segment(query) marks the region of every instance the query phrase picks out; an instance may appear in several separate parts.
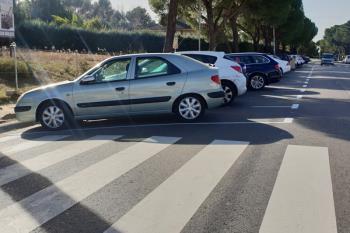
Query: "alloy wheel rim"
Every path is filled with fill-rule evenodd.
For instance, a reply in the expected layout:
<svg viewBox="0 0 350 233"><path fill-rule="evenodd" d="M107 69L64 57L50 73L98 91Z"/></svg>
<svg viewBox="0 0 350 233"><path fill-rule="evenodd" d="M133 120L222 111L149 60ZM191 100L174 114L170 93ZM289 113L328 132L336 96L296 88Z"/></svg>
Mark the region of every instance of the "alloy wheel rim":
<svg viewBox="0 0 350 233"><path fill-rule="evenodd" d="M254 76L253 78L252 76L251 82L251 86L255 89L259 89L263 87L264 83L264 78L260 76Z"/></svg>
<svg viewBox="0 0 350 233"><path fill-rule="evenodd" d="M48 127L53 129L61 127L63 125L64 121L65 120L63 111L58 107L56 106L49 106L43 111L42 115L42 119L45 125Z"/></svg>
<svg viewBox="0 0 350 233"><path fill-rule="evenodd" d="M233 92L230 87L226 86L223 87L225 95L224 98L224 102L227 103L228 103L232 100L233 96Z"/></svg>
<svg viewBox="0 0 350 233"><path fill-rule="evenodd" d="M187 98L182 99L179 105L179 112L182 117L186 119L191 120L198 118L199 115L201 114L202 106L199 100L193 97L187 97Z"/></svg>

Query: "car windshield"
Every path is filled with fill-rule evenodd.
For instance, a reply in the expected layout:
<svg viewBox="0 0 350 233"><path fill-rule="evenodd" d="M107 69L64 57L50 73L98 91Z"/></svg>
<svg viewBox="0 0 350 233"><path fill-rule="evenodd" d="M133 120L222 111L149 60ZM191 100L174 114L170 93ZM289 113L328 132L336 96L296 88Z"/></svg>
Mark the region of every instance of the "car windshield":
<svg viewBox="0 0 350 233"><path fill-rule="evenodd" d="M322 55L322 58L327 59L333 59L334 57L334 56L329 54L326 54Z"/></svg>

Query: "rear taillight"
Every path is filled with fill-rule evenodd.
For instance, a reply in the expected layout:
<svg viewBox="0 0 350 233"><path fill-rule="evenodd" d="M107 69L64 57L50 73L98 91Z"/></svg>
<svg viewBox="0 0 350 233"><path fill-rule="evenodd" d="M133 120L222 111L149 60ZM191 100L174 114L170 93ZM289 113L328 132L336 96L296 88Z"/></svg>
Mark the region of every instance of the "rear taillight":
<svg viewBox="0 0 350 233"><path fill-rule="evenodd" d="M241 66L231 66L231 68L238 72L242 73L242 69Z"/></svg>
<svg viewBox="0 0 350 233"><path fill-rule="evenodd" d="M215 83L220 85L221 83L220 77L217 75L215 75L211 77L211 80Z"/></svg>

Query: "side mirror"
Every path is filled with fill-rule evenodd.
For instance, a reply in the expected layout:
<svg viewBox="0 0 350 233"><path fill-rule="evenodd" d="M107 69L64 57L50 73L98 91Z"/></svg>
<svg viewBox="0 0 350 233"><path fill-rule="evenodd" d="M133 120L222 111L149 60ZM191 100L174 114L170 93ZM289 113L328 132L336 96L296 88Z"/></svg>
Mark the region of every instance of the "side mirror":
<svg viewBox="0 0 350 233"><path fill-rule="evenodd" d="M82 84L88 84L94 82L95 82L96 79L95 78L93 75L88 75L84 77L83 77L80 82Z"/></svg>

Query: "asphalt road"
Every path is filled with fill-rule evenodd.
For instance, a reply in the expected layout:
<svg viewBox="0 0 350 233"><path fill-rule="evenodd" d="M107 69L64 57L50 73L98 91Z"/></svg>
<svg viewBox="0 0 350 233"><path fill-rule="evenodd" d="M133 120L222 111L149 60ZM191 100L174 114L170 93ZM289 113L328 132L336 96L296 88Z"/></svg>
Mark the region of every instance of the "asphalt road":
<svg viewBox="0 0 350 233"><path fill-rule="evenodd" d="M181 232L294 233L350 233L350 65L323 66L311 64L286 75L281 82L267 87L263 91L251 92L240 98L231 106L209 111L201 122L190 124L179 123L171 116L124 118L85 123L76 129L57 132L48 132L36 126L4 133L0 136L0 232L73 232L103 232L162 233Z"/></svg>

